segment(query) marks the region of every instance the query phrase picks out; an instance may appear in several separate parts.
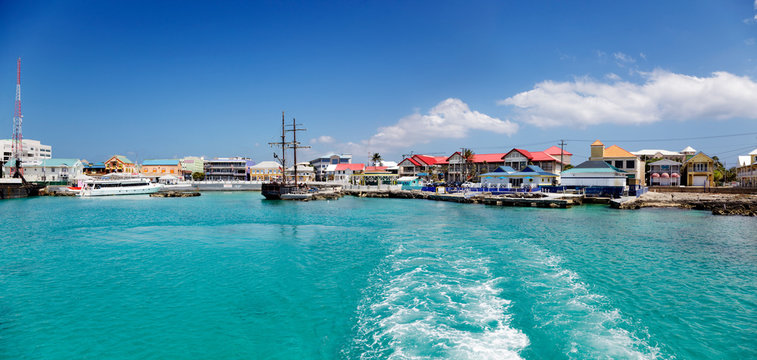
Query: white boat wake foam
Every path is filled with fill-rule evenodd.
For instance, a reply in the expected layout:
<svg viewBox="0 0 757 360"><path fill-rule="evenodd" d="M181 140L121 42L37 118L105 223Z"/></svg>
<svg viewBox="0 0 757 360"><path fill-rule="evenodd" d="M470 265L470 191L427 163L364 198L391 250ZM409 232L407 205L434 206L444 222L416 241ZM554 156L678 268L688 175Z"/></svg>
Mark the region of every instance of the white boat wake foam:
<svg viewBox="0 0 757 360"><path fill-rule="evenodd" d="M550 255L544 250L532 244L525 243L523 256L514 256L508 252L505 256L517 258L514 265L523 269L529 269L521 280L524 285L520 290L534 299L535 303L532 309L532 315L539 328L566 343L566 357L571 358L646 359L662 358L659 348L649 344L649 336L645 329L641 330L635 328L631 322L623 317L618 309L612 307L606 297L592 293L576 272L561 267L562 260L559 256Z"/></svg>
<svg viewBox="0 0 757 360"><path fill-rule="evenodd" d="M343 354L350 358L375 359L449 358L462 359L521 359L519 353L530 344L528 338L522 331L510 327L509 300L501 298L497 286L500 280L491 274L488 262L472 250L450 250L442 254L426 252L422 249L400 247L386 260L374 277L374 285L370 287L358 308L358 318L354 343Z"/></svg>

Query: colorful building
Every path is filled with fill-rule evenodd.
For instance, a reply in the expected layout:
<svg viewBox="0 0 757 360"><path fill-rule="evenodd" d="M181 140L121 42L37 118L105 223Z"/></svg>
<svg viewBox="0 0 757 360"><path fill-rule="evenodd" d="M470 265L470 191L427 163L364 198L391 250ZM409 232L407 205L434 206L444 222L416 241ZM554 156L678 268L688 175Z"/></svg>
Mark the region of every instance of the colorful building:
<svg viewBox="0 0 757 360"><path fill-rule="evenodd" d="M685 161L682 165L682 170L687 186L691 186L714 187L714 160L700 151L699 153Z"/></svg>
<svg viewBox="0 0 757 360"><path fill-rule="evenodd" d="M335 154L331 153L317 158L310 161L310 165L314 168L316 179L318 181L326 181L328 180L326 172L330 165L347 164L352 164L352 154Z"/></svg>
<svg viewBox="0 0 757 360"><path fill-rule="evenodd" d="M555 184L558 175L550 172L546 172L538 166L534 165L527 165L522 170L518 171L509 166L501 166L491 172L483 174L479 176L481 184L488 186L497 185L502 185L509 188L546 186Z"/></svg>
<svg viewBox="0 0 757 360"><path fill-rule="evenodd" d="M105 166L106 173L128 173L137 174L136 164L130 160L126 157L121 155L115 155L110 158L104 162Z"/></svg>
<svg viewBox="0 0 757 360"><path fill-rule="evenodd" d="M351 177L355 174L361 174L365 169L365 165L361 163L357 164L343 163L345 164L337 164L334 169L333 181L343 183L348 183L351 181Z"/></svg>
<svg viewBox="0 0 757 360"><path fill-rule="evenodd" d="M626 172L627 182L628 185L645 185L645 180L644 163L639 157L616 145L605 148L604 144L597 139L591 146L591 152L590 161L604 161L616 168Z"/></svg>
<svg viewBox="0 0 757 360"><path fill-rule="evenodd" d="M413 155L413 156L404 159L398 164L399 168L398 173L400 177L407 177L418 176L431 177L435 174L437 175L444 172L444 167L448 164L446 156Z"/></svg>
<svg viewBox="0 0 757 360"><path fill-rule="evenodd" d="M445 160L448 164L446 178L448 182L461 182L465 181L464 177L473 174L480 174L493 171L499 167L504 165L503 157L506 153L474 154L471 159L465 159L460 152L455 152Z"/></svg>
<svg viewBox="0 0 757 360"><path fill-rule="evenodd" d="M154 160L144 160L141 166L141 175L156 180L162 176L169 175L179 178L183 178L181 166L181 160L177 159L158 159Z"/></svg>
<svg viewBox="0 0 757 360"><path fill-rule="evenodd" d="M648 178L649 176L651 186L677 186L681 185L681 163L667 159L664 159L649 163L649 167Z"/></svg>
<svg viewBox="0 0 757 360"><path fill-rule="evenodd" d="M249 175L251 181L259 181L263 182L278 181L282 181L282 168L280 164L274 161L263 161L248 168Z"/></svg>
<svg viewBox="0 0 757 360"><path fill-rule="evenodd" d="M89 162L86 160L82 160L83 166L83 174L90 176L100 176L104 175L108 173L104 162Z"/></svg>
<svg viewBox="0 0 757 360"><path fill-rule="evenodd" d="M217 158L210 160L204 160L203 167L205 176L205 180L222 181L245 181L248 179L247 172L247 168L255 164L248 158L238 157L231 157L229 158Z"/></svg>
<svg viewBox="0 0 757 360"><path fill-rule="evenodd" d="M185 179L191 179L191 175L195 173L204 173L204 158L200 157L196 157L190 156L191 157L186 157L180 160L181 172Z"/></svg>
<svg viewBox="0 0 757 360"><path fill-rule="evenodd" d="M568 170L562 171L561 176L561 185L571 187L625 187L627 180L627 173L615 167L607 162L599 160L588 160Z"/></svg>

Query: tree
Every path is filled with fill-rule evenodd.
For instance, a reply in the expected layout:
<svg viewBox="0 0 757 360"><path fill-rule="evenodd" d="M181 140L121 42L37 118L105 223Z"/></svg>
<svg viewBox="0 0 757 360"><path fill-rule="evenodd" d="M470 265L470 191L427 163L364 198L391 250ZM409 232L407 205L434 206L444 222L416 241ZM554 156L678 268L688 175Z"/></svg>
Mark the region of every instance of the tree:
<svg viewBox="0 0 757 360"><path fill-rule="evenodd" d="M470 149L464 149L461 155L465 161L464 167L465 175L463 178L466 182L469 178L468 173L470 173L470 164L472 164L475 153Z"/></svg>
<svg viewBox="0 0 757 360"><path fill-rule="evenodd" d="M192 174L192 180L196 181L200 181L204 180L205 176L204 173L199 172L195 172L193 173Z"/></svg>
<svg viewBox="0 0 757 360"><path fill-rule="evenodd" d="M374 166L379 166L381 163L382 165L383 160L380 154L378 153L374 153L371 158L371 160Z"/></svg>

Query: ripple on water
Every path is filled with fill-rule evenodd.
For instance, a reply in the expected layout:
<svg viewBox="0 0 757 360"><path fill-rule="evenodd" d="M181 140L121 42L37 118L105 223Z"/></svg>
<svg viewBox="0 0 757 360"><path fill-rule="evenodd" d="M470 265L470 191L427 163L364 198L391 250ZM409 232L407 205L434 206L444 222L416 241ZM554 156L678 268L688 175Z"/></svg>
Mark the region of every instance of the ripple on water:
<svg viewBox="0 0 757 360"><path fill-rule="evenodd" d="M467 359L520 359L519 352L530 344L527 336L521 331L510 326L509 300L500 297L499 278L494 277L489 270L487 260L479 254L467 252L447 252L443 255L428 253L406 244L400 247L389 256L374 277L374 285L370 287L358 308L357 334L352 347L344 353L351 358L373 359L382 358L398 359L424 357Z"/></svg>

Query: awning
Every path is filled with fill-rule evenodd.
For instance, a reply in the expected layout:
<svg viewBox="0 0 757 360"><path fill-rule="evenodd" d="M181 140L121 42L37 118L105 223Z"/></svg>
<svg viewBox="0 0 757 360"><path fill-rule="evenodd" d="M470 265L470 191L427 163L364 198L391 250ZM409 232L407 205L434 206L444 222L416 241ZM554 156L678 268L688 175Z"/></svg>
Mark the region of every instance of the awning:
<svg viewBox="0 0 757 360"><path fill-rule="evenodd" d="M670 175L674 178L677 178L681 176L677 173L672 173L672 175Z"/></svg>
<svg viewBox="0 0 757 360"><path fill-rule="evenodd" d="M428 174L426 173L418 173L417 176L428 176Z"/></svg>
<svg viewBox="0 0 757 360"><path fill-rule="evenodd" d="M663 178L668 178L671 176L667 173L664 173L660 176Z"/></svg>
<svg viewBox="0 0 757 360"><path fill-rule="evenodd" d="M654 178L659 178L660 176L660 174L656 173L652 173L651 177Z"/></svg>

